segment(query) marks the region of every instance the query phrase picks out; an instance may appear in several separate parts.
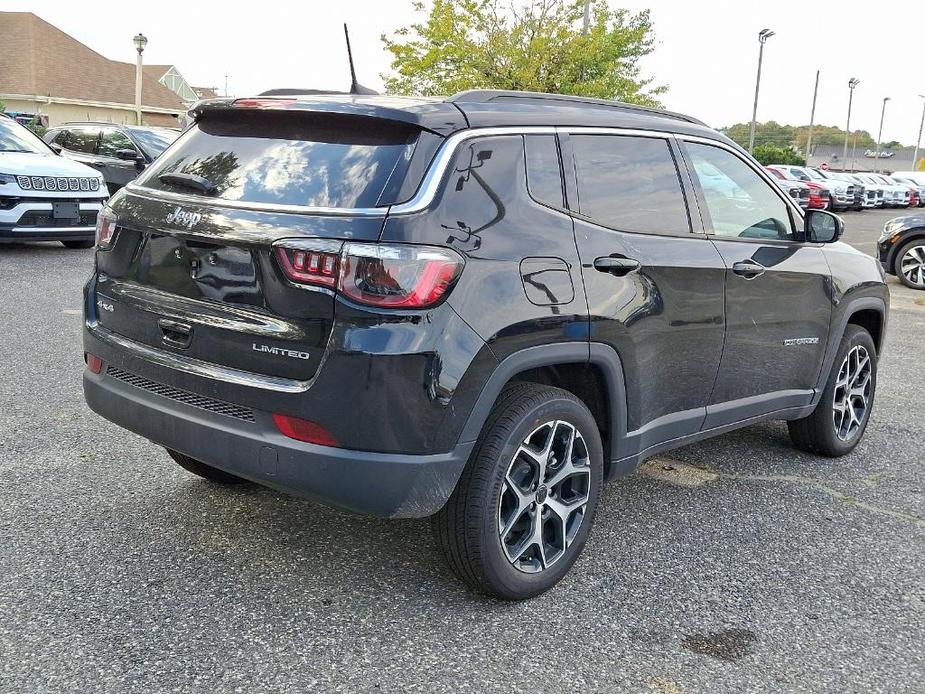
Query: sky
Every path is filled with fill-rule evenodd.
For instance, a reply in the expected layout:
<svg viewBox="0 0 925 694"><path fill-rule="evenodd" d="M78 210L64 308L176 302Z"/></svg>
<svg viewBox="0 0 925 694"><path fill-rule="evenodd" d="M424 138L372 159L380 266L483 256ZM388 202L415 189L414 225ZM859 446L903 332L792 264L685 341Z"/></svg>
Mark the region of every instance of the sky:
<svg viewBox="0 0 925 694"><path fill-rule="evenodd" d="M751 120L758 52L757 32L766 27L775 31L765 50L757 119L796 125L809 123L816 69L821 71L815 122L845 128L850 77L862 80L855 91L851 125L877 135L883 98L889 96L882 140L915 144L925 95L925 0L812 2L689 0L609 0L612 7L651 11L657 44L654 53L643 61L644 72L670 88L661 98L667 108L692 115L715 127ZM102 0L85 3L56 0L0 0L0 10L32 11L110 59L134 61L133 36L140 31L150 39L144 57L146 62L174 64L194 86L216 86L223 92L227 73L230 94L247 96L274 87L348 88L349 72L343 45L342 22L348 22L359 81L377 90L382 86L381 74L389 71L390 58L378 38L416 19L411 0L327 0L227 2L160 0L156 3Z"/></svg>

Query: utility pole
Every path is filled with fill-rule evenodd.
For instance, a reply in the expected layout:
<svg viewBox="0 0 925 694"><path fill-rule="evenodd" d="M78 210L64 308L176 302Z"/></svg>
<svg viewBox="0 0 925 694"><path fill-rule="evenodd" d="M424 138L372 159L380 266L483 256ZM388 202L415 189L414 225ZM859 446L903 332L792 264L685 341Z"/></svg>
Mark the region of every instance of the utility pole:
<svg viewBox="0 0 925 694"><path fill-rule="evenodd" d="M923 101L923 109L917 141L916 147L915 147L912 165L912 170L917 172L918 153L921 146L921 142L923 130L923 126L925 126L925 101ZM919 95L919 97L925 100L925 95Z"/></svg>
<svg viewBox="0 0 925 694"><path fill-rule="evenodd" d="M848 83L849 89L849 100L847 120L846 125L845 140L843 156L843 162L842 166L844 171L847 165L847 156L850 127L850 121L853 97L853 91L860 81L855 78L851 78Z"/></svg>
<svg viewBox="0 0 925 694"><path fill-rule="evenodd" d="M753 153L754 145L756 123L758 100L760 84L764 45L768 38L776 34L775 32L768 29L762 29L758 36L760 45L754 103L749 138L749 145L748 150L751 155Z"/></svg>
<svg viewBox="0 0 925 694"><path fill-rule="evenodd" d="M587 35L589 29L590 19L590 8L591 0L585 0L584 5L583 29L582 32L583 36Z"/></svg>
<svg viewBox="0 0 925 694"><path fill-rule="evenodd" d="M809 161L811 154L812 137L814 124L814 118L817 100L818 88L820 74L820 70L817 70L815 82L814 93L811 112L811 116L807 138L806 153L806 165L809 166Z"/></svg>
<svg viewBox="0 0 925 694"><path fill-rule="evenodd" d="M881 164L881 153L880 149L885 112L886 103L890 100L890 97L885 97L883 100L882 110L875 154L877 158L877 173L881 173L882 169Z"/></svg>

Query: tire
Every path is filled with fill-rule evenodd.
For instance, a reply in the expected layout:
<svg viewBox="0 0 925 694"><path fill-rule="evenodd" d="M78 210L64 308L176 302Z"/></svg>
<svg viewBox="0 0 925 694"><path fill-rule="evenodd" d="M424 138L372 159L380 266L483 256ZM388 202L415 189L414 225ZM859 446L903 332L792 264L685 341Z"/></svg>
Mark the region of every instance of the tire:
<svg viewBox="0 0 925 694"><path fill-rule="evenodd" d="M585 545L595 516L603 479L603 456L599 430L591 412L575 395L561 389L530 383L515 383L504 388L486 421L475 448L449 501L431 520L437 544L452 571L472 589L503 599L522 600L536 596L555 586L571 568ZM561 458L570 439L573 443L569 475ZM536 528L541 528L540 543L534 542ZM502 522L508 530L502 539Z"/></svg>
<svg viewBox="0 0 925 694"><path fill-rule="evenodd" d="M908 287L920 290L925 289L925 238L919 238L911 241L902 246L896 254L894 264L894 271L899 280ZM904 265L909 276L903 272Z"/></svg>
<svg viewBox="0 0 925 694"><path fill-rule="evenodd" d="M170 456L176 463L189 472L215 483L229 485L233 485L249 483L246 479L236 476L219 469L206 464L176 451L169 449L165 449Z"/></svg>
<svg viewBox="0 0 925 694"><path fill-rule="evenodd" d="M68 249L87 249L92 248L95 244L94 240L69 240L60 242Z"/></svg>
<svg viewBox="0 0 925 694"><path fill-rule="evenodd" d="M813 413L804 418L787 422L792 443L798 448L808 452L829 457L839 457L850 453L861 440L868 424L876 390L877 368L877 358L876 347L870 334L860 326L848 324L821 399Z"/></svg>

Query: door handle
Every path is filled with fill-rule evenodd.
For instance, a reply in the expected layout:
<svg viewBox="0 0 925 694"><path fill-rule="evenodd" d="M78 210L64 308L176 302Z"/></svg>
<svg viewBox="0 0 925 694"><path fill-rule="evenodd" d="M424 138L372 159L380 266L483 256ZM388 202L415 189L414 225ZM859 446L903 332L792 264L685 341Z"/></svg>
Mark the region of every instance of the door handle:
<svg viewBox="0 0 925 694"><path fill-rule="evenodd" d="M631 272L638 270L641 266L639 261L632 259L620 257L597 257L593 264L598 271L604 272L618 276L623 276Z"/></svg>
<svg viewBox="0 0 925 694"><path fill-rule="evenodd" d="M752 279L762 274L766 271L766 268L757 262L751 260L735 262L732 268L734 273L748 279Z"/></svg>

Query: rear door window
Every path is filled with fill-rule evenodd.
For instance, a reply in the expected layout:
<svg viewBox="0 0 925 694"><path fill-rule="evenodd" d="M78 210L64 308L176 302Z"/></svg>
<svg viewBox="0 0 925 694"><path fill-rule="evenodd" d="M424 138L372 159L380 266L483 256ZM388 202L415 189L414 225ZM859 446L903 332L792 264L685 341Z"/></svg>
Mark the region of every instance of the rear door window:
<svg viewBox="0 0 925 694"><path fill-rule="evenodd" d="M579 191L579 210L582 215L602 225L622 231L655 234L673 235L690 233L691 229L681 181L669 144L665 139L644 137L599 135L571 135L569 139L574 153Z"/></svg>
<svg viewBox="0 0 925 694"><path fill-rule="evenodd" d="M102 131L99 148L99 155L115 158L119 150L132 150L137 152L137 149L130 139L122 132L114 128L107 128Z"/></svg>
<svg viewBox="0 0 925 694"><path fill-rule="evenodd" d="M100 134L99 128L87 128L83 127L69 129L67 137L63 146L67 149L76 152L91 154L95 154L97 150Z"/></svg>
<svg viewBox="0 0 925 694"><path fill-rule="evenodd" d="M187 173L207 178L215 188L215 197L229 201L337 208L368 208L394 203L417 138L418 130L406 125L368 118L317 116L297 113L268 113L264 111L255 114L216 115L206 118L185 133L148 171L139 182L146 187L189 194L195 191L162 182L158 177L166 173Z"/></svg>

